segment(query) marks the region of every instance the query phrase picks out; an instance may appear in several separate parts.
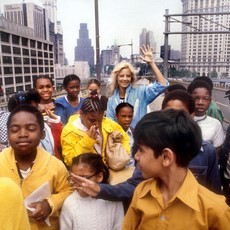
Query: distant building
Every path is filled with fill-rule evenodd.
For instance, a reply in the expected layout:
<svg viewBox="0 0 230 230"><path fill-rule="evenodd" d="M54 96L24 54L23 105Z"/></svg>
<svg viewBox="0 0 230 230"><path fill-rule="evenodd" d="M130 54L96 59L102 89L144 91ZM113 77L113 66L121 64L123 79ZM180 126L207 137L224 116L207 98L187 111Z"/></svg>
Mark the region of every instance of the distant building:
<svg viewBox="0 0 230 230"><path fill-rule="evenodd" d="M5 100L6 102L8 96L16 92L20 91L24 91L33 88L33 80L36 76L41 75L48 75L55 80L54 77L54 60L53 45L51 42L35 37L35 33L33 29L20 25L8 20L3 17L0 17L0 85L3 90L3 96L1 96L1 101Z"/></svg>
<svg viewBox="0 0 230 230"><path fill-rule="evenodd" d="M4 10L5 18L20 25L29 27L30 28L34 30L34 35L40 39L49 40L49 26L47 12L44 8L33 3L21 3L17 4L5 4L4 6Z"/></svg>
<svg viewBox="0 0 230 230"><path fill-rule="evenodd" d="M156 43L154 39L154 35L153 31L149 31L145 28L143 28L141 33L139 37L140 45L141 48L144 45L148 46L146 45L148 45L153 48L153 50L155 54L156 57ZM141 52L140 50L140 54L142 54Z"/></svg>
<svg viewBox="0 0 230 230"><path fill-rule="evenodd" d="M79 34L79 38L77 40L77 45L75 48L75 61L86 61L90 64L88 65L94 66L94 50L92 45L91 44L91 39L89 39L89 35L87 27L87 23L81 23L80 26Z"/></svg>
<svg viewBox="0 0 230 230"><path fill-rule="evenodd" d="M212 71L216 71L220 77L226 76L230 76L229 66L230 54L230 38L229 34L225 34L221 33L217 34L182 34L181 55L181 62L180 67L188 69L193 72L197 72L203 75L208 76ZM190 16L182 17L182 32L195 31L194 27L195 28L200 31L220 31L227 30L230 26L230 15L204 15L200 17L198 16ZM225 0L200 0L196 1L192 0L182 0L183 8L183 14L198 13L209 13L230 12L230 2Z"/></svg>
<svg viewBox="0 0 230 230"><path fill-rule="evenodd" d="M87 80L90 76L90 68L88 62L77 61L79 62L75 62L73 66L63 66L59 64L55 65L55 73L57 84L62 84L63 82L64 77L70 74L76 74L82 81Z"/></svg>

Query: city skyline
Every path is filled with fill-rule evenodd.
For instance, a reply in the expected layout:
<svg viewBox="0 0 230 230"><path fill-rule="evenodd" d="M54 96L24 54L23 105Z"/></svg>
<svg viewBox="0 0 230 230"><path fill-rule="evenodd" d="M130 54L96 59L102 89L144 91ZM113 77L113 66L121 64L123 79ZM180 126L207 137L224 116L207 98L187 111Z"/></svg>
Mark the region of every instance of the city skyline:
<svg viewBox="0 0 230 230"><path fill-rule="evenodd" d="M99 8L99 18L100 52L115 44L120 45L133 43L133 54L139 54L139 36L141 33L143 28L153 32L154 38L156 42L156 56L159 57L160 47L164 42L164 37L163 33L165 28L164 19L165 10L168 9L170 14L175 13L181 13L182 9L182 5L181 0L170 0L159 2L156 0L135 1L135 5L132 0L119 0L115 1L109 0L101 0L98 2ZM89 32L89 37L92 41L92 45L96 50L95 35L95 23L94 0L64 0L57 0L57 19L61 21L63 31L64 51L68 60L70 65L74 65L74 47L76 46L78 37L78 32L80 28L80 23L87 23ZM3 8L3 4L33 2L38 5L42 6L42 0L1 0L0 9ZM181 35L170 36L169 43L173 49L180 49ZM131 53L130 46L122 46L120 52L123 57L130 57ZM181 24L174 24L173 27L181 28Z"/></svg>
<svg viewBox="0 0 230 230"><path fill-rule="evenodd" d="M135 1L135 3L131 0L125 0L127 1L119 0L115 1L109 0L99 0L99 19L100 51L104 50L109 47L115 44L119 45L128 44L133 42L133 50L134 54L139 54L139 36L144 28L153 32L157 44L157 48L156 52L158 57L159 57L160 46L164 44L164 37L163 33L165 28L163 15L165 14L165 9L169 9L169 13L181 13L182 9L181 0L171 0L158 2L157 0L153 0ZM69 0L63 1L57 0L57 10L58 20L61 20L63 30L64 42L64 48L66 56L70 64L73 65L74 55L74 48L77 42L80 23L87 23L89 32L89 38L92 39L92 45L95 50L95 26L94 21L95 17L94 12L94 0ZM173 49L180 49L180 35L175 36L171 36L169 42ZM120 49L121 55L129 57L131 53L130 46L125 46ZM175 25L181 28L181 25Z"/></svg>

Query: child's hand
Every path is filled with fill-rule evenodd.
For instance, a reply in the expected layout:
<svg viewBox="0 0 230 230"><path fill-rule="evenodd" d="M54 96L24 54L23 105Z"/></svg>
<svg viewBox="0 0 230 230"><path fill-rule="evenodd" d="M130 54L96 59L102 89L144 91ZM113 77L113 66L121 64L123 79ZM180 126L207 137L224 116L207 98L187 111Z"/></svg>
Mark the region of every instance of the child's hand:
<svg viewBox="0 0 230 230"><path fill-rule="evenodd" d="M52 112L50 111L52 110L46 109L45 111L47 115L51 118L55 120L59 118Z"/></svg>
<svg viewBox="0 0 230 230"><path fill-rule="evenodd" d="M34 210L33 212L28 214L29 217L34 219L39 222L45 221L48 217L51 212L52 211L50 206L48 202L46 201L48 200L44 200L40 202L31 203L28 207L35 208L35 212Z"/></svg>
<svg viewBox="0 0 230 230"><path fill-rule="evenodd" d="M94 182L90 180L77 175L73 173L71 173L71 175L75 183L74 186L75 189L80 190L92 197L96 197L99 193L101 190L101 189L98 183Z"/></svg>
<svg viewBox="0 0 230 230"><path fill-rule="evenodd" d="M87 133L89 137L96 140L97 136L96 127L95 125L92 125L88 131Z"/></svg>

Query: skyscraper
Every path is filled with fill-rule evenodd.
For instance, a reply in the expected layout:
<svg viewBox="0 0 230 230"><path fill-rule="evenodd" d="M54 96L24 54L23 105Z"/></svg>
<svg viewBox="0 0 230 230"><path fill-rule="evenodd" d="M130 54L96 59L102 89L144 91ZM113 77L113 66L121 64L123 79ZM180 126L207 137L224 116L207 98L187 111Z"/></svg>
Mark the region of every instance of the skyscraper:
<svg viewBox="0 0 230 230"><path fill-rule="evenodd" d="M204 31L208 33L202 34L182 34L181 55L181 67L188 69L193 72L197 72L201 75L210 76L213 71L217 72L219 76L224 77L229 75L230 47L230 34L222 33L210 34L209 31L226 31L230 26L230 15L223 14L218 15L217 13L226 12L230 12L230 0L182 0L183 8L183 14L197 13L201 13L200 16L186 16L182 18L183 23L182 26L182 31L187 32L192 30L195 31ZM202 15L203 13L214 13L211 15Z"/></svg>
<svg viewBox="0 0 230 230"><path fill-rule="evenodd" d="M144 45L148 46L146 45L148 45L153 48L154 52L156 52L156 42L154 40L154 35L153 31L149 31L145 28L143 28L141 33L140 36L140 47L142 47ZM141 52L140 50L140 54L142 54Z"/></svg>
<svg viewBox="0 0 230 230"><path fill-rule="evenodd" d="M91 47L91 39L89 39L89 36L87 27L87 23L81 23L80 26L79 34L79 38L77 40L77 45L75 48L75 61L87 61L92 67L94 64L94 50L92 45Z"/></svg>

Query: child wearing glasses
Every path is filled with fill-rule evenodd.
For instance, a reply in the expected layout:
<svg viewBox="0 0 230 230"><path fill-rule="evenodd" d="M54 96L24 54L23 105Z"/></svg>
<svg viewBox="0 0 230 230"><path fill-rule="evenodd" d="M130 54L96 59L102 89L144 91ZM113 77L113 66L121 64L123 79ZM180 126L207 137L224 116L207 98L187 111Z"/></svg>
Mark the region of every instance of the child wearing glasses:
<svg viewBox="0 0 230 230"><path fill-rule="evenodd" d="M108 201L100 199L96 199L89 196L81 190L81 184L77 183L71 175L68 179L69 183L73 185L76 190L66 199L63 205L60 218L60 230L83 229L101 229L120 230L124 215L123 207L121 202L116 202ZM71 174L77 175L88 179L94 182L101 183L108 183L109 176L109 172L108 168L104 163L101 156L99 154L91 153L84 153L73 158L71 168Z"/></svg>

